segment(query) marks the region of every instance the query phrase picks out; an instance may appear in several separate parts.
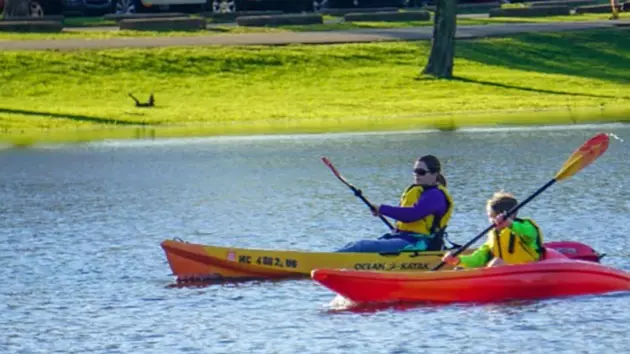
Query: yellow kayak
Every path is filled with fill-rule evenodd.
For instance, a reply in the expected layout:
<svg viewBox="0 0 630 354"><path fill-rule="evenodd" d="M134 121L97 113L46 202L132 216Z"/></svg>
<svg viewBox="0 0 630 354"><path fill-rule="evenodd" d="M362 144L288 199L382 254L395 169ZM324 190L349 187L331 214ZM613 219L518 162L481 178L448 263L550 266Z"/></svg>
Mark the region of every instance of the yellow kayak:
<svg viewBox="0 0 630 354"><path fill-rule="evenodd" d="M248 249L232 247L222 247L189 243L179 240L164 240L161 245L173 273L180 281L237 280L292 278L309 277L312 270L319 268L344 268L358 270L397 271L415 271L428 270L440 262L444 252L440 251L432 252L403 252L394 254L360 253L313 252L281 250ZM447 266L442 269L452 269ZM468 253L474 250L463 252Z"/></svg>

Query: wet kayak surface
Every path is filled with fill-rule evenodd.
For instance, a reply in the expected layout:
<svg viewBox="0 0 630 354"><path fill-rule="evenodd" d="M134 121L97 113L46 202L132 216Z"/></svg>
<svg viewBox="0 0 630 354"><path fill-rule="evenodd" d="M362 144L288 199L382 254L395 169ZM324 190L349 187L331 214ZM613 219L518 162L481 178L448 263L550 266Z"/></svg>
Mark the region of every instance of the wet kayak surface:
<svg viewBox="0 0 630 354"><path fill-rule="evenodd" d="M374 203L394 204L411 180L413 159L428 153L440 157L456 206L448 237L462 244L486 227L485 202L495 190L504 189L523 199L551 179L573 150L598 131L613 132L626 141L612 140L606 154L575 176L550 188L518 213L535 219L544 231L546 241L572 240L585 243L606 254L601 263L630 271L630 166L625 160L630 154L630 127L619 125L599 126L450 132L326 135L107 142L0 150L2 202L0 206L0 253L1 353L246 353L420 353L456 352L489 353L522 352L588 353L625 352L630 344L628 306L630 295L624 293L488 305L422 305L336 310L330 305L336 294L309 279L275 282L257 282L199 287L171 287L174 281L159 242L178 237L190 242L234 247L330 251L360 238L375 238L388 230L320 161L324 155Z"/></svg>

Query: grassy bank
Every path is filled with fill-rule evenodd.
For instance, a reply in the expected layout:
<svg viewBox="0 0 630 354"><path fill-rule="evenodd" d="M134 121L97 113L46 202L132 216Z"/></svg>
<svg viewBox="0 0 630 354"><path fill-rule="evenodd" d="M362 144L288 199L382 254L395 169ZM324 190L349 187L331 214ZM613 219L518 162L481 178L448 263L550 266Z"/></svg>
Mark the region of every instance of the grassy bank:
<svg viewBox="0 0 630 354"><path fill-rule="evenodd" d="M149 135L197 135L397 129L412 128L436 123L447 127L503 117L495 113L450 115L454 112L485 112L507 110L557 110L556 118L530 114L522 115L521 120L580 121L595 117L630 118L630 29L519 35L506 38L457 42L454 80L435 80L418 76L429 51L429 42L314 46L178 48L56 52L4 52L0 57L0 81L0 133L4 138L48 136L47 130L54 128L67 135L97 127L131 127L126 134L138 135L135 125L151 126ZM135 108L127 92L132 92L142 100L154 91L157 106L153 108Z"/></svg>
<svg viewBox="0 0 630 354"><path fill-rule="evenodd" d="M482 112L467 112L463 114L457 113L384 118L372 117L337 119L281 120L247 122L233 122L229 124L206 124L195 126L166 125L162 126L119 126L62 128L41 130L31 129L13 131L9 134L0 130L0 148L3 142L16 146L30 146L36 143L68 143L112 139L146 139L188 137L272 134L298 134L358 132L428 130L438 130L446 131L469 127L492 126L568 125L575 124L625 122L630 121L630 106L607 106L603 108L564 109L548 110ZM460 119L465 116L465 120Z"/></svg>
<svg viewBox="0 0 630 354"><path fill-rule="evenodd" d="M101 28L92 28L84 29L70 28L84 22L70 21L69 26L62 33L28 33L0 32L0 40L30 40L53 39L71 39L84 38L88 39L170 36L201 36L244 33L326 31L347 30L373 28L403 28L433 26L433 21L373 22L338 22L342 19L329 17L325 24L315 25L289 25L274 27L243 27L232 25L211 25L206 30L196 31L141 31L119 30L114 21L104 21ZM585 14L579 15L527 18L458 18L458 26L479 25L487 25L511 23L539 23L589 21L607 20L610 14ZM91 22L84 20L88 27L96 27L101 22ZM621 19L630 18L622 15Z"/></svg>

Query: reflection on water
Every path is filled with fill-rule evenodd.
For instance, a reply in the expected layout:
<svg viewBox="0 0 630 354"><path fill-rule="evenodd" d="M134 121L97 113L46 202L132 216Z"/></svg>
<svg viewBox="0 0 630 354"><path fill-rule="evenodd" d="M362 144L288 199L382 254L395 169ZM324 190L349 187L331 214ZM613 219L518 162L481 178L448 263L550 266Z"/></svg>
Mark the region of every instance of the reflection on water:
<svg viewBox="0 0 630 354"><path fill-rule="evenodd" d="M326 313L333 314L349 312L354 313L373 313L381 311L405 311L413 309L421 309L425 311L439 311L448 307L452 307L464 310L467 308L480 307L491 313L495 312L507 315L521 315L528 312L535 312L542 308L544 308L549 300L513 300L490 303L443 303L421 302L397 302L372 304L366 303L358 304L337 294L326 307Z"/></svg>

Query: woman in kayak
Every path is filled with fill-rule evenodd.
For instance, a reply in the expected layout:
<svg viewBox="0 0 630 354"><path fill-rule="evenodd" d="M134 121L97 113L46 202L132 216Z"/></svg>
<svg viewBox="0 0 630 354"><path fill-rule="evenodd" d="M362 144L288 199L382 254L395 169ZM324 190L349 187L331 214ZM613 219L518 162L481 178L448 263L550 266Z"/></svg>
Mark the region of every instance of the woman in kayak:
<svg viewBox="0 0 630 354"><path fill-rule="evenodd" d="M477 250L469 255L453 257L451 252L446 253L442 259L445 263L455 266L460 266L466 268L474 268L486 265L490 267L506 264L522 264L540 260L544 256L543 239L542 232L533 220L517 218L515 213L507 219L503 216L518 203L513 195L505 192L497 192L488 201L486 207L489 220L497 226L489 232L487 241Z"/></svg>
<svg viewBox="0 0 630 354"><path fill-rule="evenodd" d="M391 233L383 236L376 240L362 240L348 244L336 252L397 252L405 249L423 251L442 250L444 231L451 217L453 209L453 201L446 187L446 180L441 173L441 163L434 155L427 155L420 158L415 162L413 171L414 177L414 183L405 190L401 197L399 206L381 205L372 205L373 216L383 215L397 220L395 230Z"/></svg>

